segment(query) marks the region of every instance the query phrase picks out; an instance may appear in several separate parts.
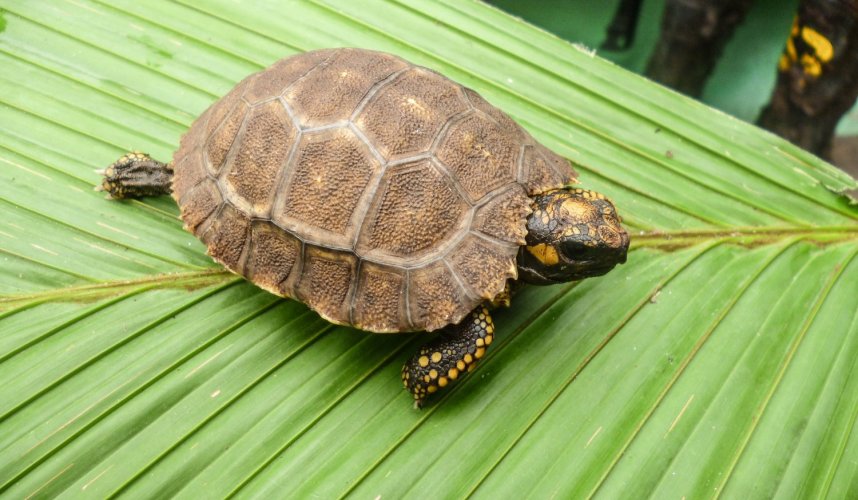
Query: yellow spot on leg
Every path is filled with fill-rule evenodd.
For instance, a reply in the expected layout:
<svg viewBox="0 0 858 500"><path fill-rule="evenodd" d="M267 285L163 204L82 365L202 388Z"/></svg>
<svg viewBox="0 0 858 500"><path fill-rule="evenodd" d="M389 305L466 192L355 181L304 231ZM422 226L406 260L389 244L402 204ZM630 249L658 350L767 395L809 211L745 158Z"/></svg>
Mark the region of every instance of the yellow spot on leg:
<svg viewBox="0 0 858 500"><path fill-rule="evenodd" d="M438 377L438 373L437 370L433 369L432 368L429 372L429 377L432 379L434 379Z"/></svg>
<svg viewBox="0 0 858 500"><path fill-rule="evenodd" d="M421 356L418 360L418 364L422 367L424 367L428 366L429 362L429 358L426 356Z"/></svg>
<svg viewBox="0 0 858 500"><path fill-rule="evenodd" d="M453 380L456 380L459 374L459 370L456 368L451 368L448 372L448 377Z"/></svg>
<svg viewBox="0 0 858 500"><path fill-rule="evenodd" d="M485 348L479 347L475 352L474 356L478 359L480 359L485 353Z"/></svg>
<svg viewBox="0 0 858 500"><path fill-rule="evenodd" d="M448 383L448 379L445 377L441 377L438 381L438 385L441 387L445 387Z"/></svg>
<svg viewBox="0 0 858 500"><path fill-rule="evenodd" d="M433 393L436 392L438 388L434 385L430 385L427 389L428 394L429 393Z"/></svg>
<svg viewBox="0 0 858 500"><path fill-rule="evenodd" d="M465 354L464 359L465 363L470 364L473 362L473 358L471 354L467 353L469 354Z"/></svg>
<svg viewBox="0 0 858 500"><path fill-rule="evenodd" d="M457 366L458 370L462 371L466 369L466 365L464 361L460 360L458 361L457 362Z"/></svg>
<svg viewBox="0 0 858 500"><path fill-rule="evenodd" d="M431 361L434 363L439 363L442 358L442 354L439 352L434 352L431 357Z"/></svg>

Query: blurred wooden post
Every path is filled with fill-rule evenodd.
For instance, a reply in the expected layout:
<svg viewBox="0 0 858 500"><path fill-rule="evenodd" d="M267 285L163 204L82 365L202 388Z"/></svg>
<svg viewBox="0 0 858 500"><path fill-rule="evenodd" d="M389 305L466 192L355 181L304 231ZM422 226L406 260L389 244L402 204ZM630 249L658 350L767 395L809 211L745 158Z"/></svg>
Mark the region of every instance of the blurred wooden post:
<svg viewBox="0 0 858 500"><path fill-rule="evenodd" d="M618 51L627 49L633 44L640 14L640 11L643 0L621 0L611 22L607 28L606 37L600 48L603 50Z"/></svg>
<svg viewBox="0 0 858 500"><path fill-rule="evenodd" d="M751 4L751 0L667 0L662 20L661 36L647 66L646 75L655 80L690 96L699 97L707 79L736 27L744 18Z"/></svg>
<svg viewBox="0 0 858 500"><path fill-rule="evenodd" d="M858 95L858 0L803 0L778 65L778 79L769 104L763 111L758 121L759 125L776 133L807 150L826 157L830 157L832 137L838 121L854 104Z"/></svg>

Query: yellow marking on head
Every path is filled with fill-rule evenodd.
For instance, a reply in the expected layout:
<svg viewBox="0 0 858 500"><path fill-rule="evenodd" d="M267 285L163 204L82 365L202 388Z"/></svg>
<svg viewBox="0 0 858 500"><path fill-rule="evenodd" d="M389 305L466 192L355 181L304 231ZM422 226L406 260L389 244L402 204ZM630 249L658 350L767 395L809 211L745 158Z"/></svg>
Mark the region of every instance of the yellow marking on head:
<svg viewBox="0 0 858 500"><path fill-rule="evenodd" d="M459 374L459 370L456 368L451 368L448 372L447 376L452 380L456 380Z"/></svg>
<svg viewBox="0 0 858 500"><path fill-rule="evenodd" d="M434 363L438 363L442 358L442 354L439 352L434 352L431 356L431 361Z"/></svg>
<svg viewBox="0 0 858 500"><path fill-rule="evenodd" d="M804 26L801 31L801 35L803 40L814 49L817 57L822 63L830 61L833 57L834 50L831 42L826 37L810 27Z"/></svg>
<svg viewBox="0 0 858 500"><path fill-rule="evenodd" d="M461 360L457 361L457 367L459 371L465 370L466 366L465 362Z"/></svg>
<svg viewBox="0 0 858 500"><path fill-rule="evenodd" d="M555 265L559 262L559 257L555 248L544 243L539 244L526 247L529 253L530 253L541 263L548 266Z"/></svg>
<svg viewBox="0 0 858 500"><path fill-rule="evenodd" d="M438 388L434 385L431 385L427 388L427 392L431 394L432 393L436 392Z"/></svg>
<svg viewBox="0 0 858 500"><path fill-rule="evenodd" d="M579 221L583 222L597 220L600 212L596 205L593 204L590 198L586 198L583 200L579 198L568 198L563 200L562 207L568 217L570 217L575 221Z"/></svg>
<svg viewBox="0 0 858 500"><path fill-rule="evenodd" d="M429 372L429 377L432 379L434 379L438 377L438 373L437 370L433 369L432 368Z"/></svg>
<svg viewBox="0 0 858 500"><path fill-rule="evenodd" d="M470 364L473 362L473 356L469 353L467 354L465 354L464 359L465 363Z"/></svg>
<svg viewBox="0 0 858 500"><path fill-rule="evenodd" d="M425 367L428 366L429 362L429 358L425 355L420 357L419 356L418 363L421 367Z"/></svg>
<svg viewBox="0 0 858 500"><path fill-rule="evenodd" d="M445 377L441 377L438 381L438 385L441 387L445 387L448 383L448 379Z"/></svg>
<svg viewBox="0 0 858 500"><path fill-rule="evenodd" d="M475 350L474 356L478 359L480 359L485 353L485 348L481 347Z"/></svg>
<svg viewBox="0 0 858 500"><path fill-rule="evenodd" d="M483 347L485 344L484 340L481 338L480 338L476 340L476 345L479 347Z"/></svg>

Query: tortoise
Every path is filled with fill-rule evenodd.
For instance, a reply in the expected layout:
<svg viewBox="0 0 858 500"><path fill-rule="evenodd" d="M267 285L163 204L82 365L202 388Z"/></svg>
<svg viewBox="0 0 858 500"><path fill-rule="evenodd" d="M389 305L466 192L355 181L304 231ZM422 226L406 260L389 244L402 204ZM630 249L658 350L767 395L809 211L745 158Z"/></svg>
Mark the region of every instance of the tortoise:
<svg viewBox="0 0 858 500"><path fill-rule="evenodd" d="M212 259L271 293L302 301L328 321L378 333L441 331L403 365L402 380L418 408L430 395L472 370L491 344L495 333L489 309L509 302L510 292L518 282L545 285L602 275L626 260L629 238L613 203L600 193L574 187L577 175L569 161L547 149L514 121L475 92L431 70L386 53L353 48L316 50L286 58L243 80L193 122L168 165L139 152L127 154L102 171L101 189L114 199L171 194L179 205L184 227L204 242Z"/></svg>

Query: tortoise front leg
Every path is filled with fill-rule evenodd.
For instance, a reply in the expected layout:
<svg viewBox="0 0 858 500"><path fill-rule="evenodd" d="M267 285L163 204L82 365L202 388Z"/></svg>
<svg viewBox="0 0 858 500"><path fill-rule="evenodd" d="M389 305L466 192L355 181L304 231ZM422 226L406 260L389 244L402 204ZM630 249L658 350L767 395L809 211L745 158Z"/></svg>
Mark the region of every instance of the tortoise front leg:
<svg viewBox="0 0 858 500"><path fill-rule="evenodd" d="M95 171L104 176L102 184L95 187L95 191L107 191L107 199L137 198L149 196L158 196L171 193L171 186L173 174L172 166L155 160L146 154L137 152L133 152L125 155L105 169Z"/></svg>
<svg viewBox="0 0 858 500"><path fill-rule="evenodd" d="M402 379L406 389L411 393L415 401L415 408L420 408L428 396L451 383L467 372L472 371L476 365L476 361L484 356L487 347L493 342L494 328L488 309L484 306L480 306L469 314L463 321L456 325L450 325L442 329L437 338L423 346L415 356L405 363L402 370Z"/></svg>

